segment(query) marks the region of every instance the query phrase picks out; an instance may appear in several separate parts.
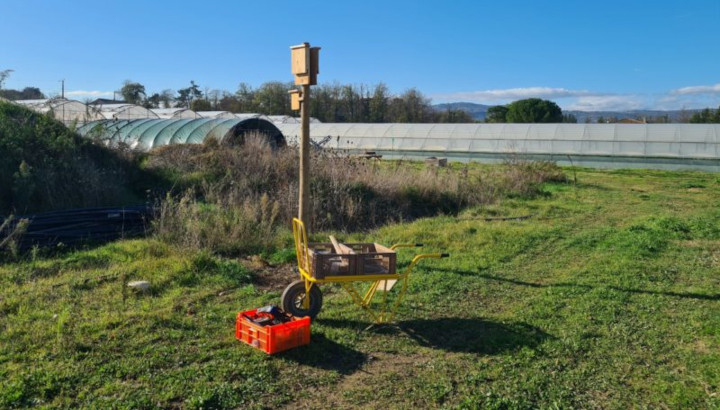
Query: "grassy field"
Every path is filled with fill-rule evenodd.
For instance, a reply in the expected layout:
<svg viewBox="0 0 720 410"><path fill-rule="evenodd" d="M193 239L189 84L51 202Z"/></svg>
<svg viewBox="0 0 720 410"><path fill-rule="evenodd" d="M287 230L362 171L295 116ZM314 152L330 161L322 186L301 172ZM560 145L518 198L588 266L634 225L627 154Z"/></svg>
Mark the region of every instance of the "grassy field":
<svg viewBox="0 0 720 410"><path fill-rule="evenodd" d="M427 250L451 252L450 259L426 261L413 272L409 292L395 325L364 330L370 321L339 288L324 286L325 305L312 328L312 344L270 358L234 340L235 312L277 302L283 287L293 279L290 249L246 261L219 259L206 253L188 252L150 239L118 242L101 247L0 266L0 407L55 406L61 407L314 408L338 407L397 408L451 407L470 408L629 408L720 408L720 178L717 174L646 171L577 171L577 184L547 184L538 200L511 199L449 217L421 219L412 223L387 226L367 234L339 235L344 241L368 239L383 243L424 242ZM150 292L138 295L124 287L128 280L150 280ZM530 216L522 220L486 221L487 217ZM413 251L404 251L398 262L406 265Z"/></svg>

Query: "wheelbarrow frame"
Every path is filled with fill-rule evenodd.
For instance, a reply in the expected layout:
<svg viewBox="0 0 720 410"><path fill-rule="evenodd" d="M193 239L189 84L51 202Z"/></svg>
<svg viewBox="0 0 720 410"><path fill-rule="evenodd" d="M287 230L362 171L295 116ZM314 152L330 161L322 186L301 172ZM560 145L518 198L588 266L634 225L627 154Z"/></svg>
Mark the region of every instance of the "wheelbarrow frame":
<svg viewBox="0 0 720 410"><path fill-rule="evenodd" d="M329 283L337 283L348 292L353 302L365 310L373 319L377 323L386 323L392 321L406 293L408 284L408 277L417 263L422 259L431 258L439 259L450 256L444 253L435 253L419 254L415 256L403 273L374 274L360 275L331 276L320 279L313 277L310 271L310 264L307 233L303 221L293 217L293 230L299 274L305 286L305 296L302 302L303 309L310 309L310 300L309 295L313 286ZM391 279L401 283L401 288L391 308L387 307L388 283ZM378 290L383 290L383 307L382 311L375 311L370 304ZM355 282L372 282L363 296L354 285ZM393 244L390 248L393 252L397 249L422 246L422 244L401 244Z"/></svg>

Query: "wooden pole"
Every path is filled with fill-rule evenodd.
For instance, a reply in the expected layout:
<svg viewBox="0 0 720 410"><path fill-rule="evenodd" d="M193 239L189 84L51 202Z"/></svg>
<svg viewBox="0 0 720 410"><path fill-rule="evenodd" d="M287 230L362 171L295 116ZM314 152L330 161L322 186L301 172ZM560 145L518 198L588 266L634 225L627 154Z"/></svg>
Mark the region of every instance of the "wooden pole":
<svg viewBox="0 0 720 410"><path fill-rule="evenodd" d="M310 227L311 209L309 198L310 194L310 120L310 85L302 85L301 104L301 130L300 153L299 198L299 204L298 217L306 226Z"/></svg>

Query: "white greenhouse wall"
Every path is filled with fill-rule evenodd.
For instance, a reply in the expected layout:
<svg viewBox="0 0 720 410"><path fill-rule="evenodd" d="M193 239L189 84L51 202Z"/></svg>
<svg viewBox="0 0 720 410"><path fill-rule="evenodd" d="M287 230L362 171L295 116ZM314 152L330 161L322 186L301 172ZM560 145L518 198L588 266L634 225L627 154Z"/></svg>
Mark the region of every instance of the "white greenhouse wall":
<svg viewBox="0 0 720 410"><path fill-rule="evenodd" d="M624 165L662 162L667 159L674 163L689 163L696 160L720 170L720 124L404 124L322 123L311 125L311 138L317 142L325 141L323 147L353 151L377 151L392 156L412 156L416 157L444 155L451 159L468 160L488 158L499 155L517 154L529 156L552 157L577 157L581 161L590 157L603 158L601 162L618 162ZM300 131L300 124L276 124L289 141L296 141ZM621 161L615 161L611 158L626 158Z"/></svg>

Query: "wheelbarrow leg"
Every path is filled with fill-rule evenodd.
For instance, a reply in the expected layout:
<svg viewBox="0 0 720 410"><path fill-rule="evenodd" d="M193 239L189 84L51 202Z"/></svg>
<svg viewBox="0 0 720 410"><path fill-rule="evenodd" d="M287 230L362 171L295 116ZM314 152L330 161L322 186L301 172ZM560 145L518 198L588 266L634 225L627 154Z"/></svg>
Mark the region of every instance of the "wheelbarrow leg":
<svg viewBox="0 0 720 410"><path fill-rule="evenodd" d="M305 287L306 293L305 291L305 296L303 299L302 306L303 304L303 309L309 310L310 308L310 299L309 294L310 296L310 291L313 285L314 284L307 280L305 280Z"/></svg>
<svg viewBox="0 0 720 410"><path fill-rule="evenodd" d="M382 281L378 280L378 281L373 282L368 290L365 295L362 301L363 305L368 306L369 306L370 302L374 296L377 290L379 285Z"/></svg>
<svg viewBox="0 0 720 410"><path fill-rule="evenodd" d="M363 302L363 299L353 285L350 283L343 282L341 285L351 297L351 298L355 303L366 311L367 311L374 321L378 322L380 320L378 315L374 312L370 305Z"/></svg>

